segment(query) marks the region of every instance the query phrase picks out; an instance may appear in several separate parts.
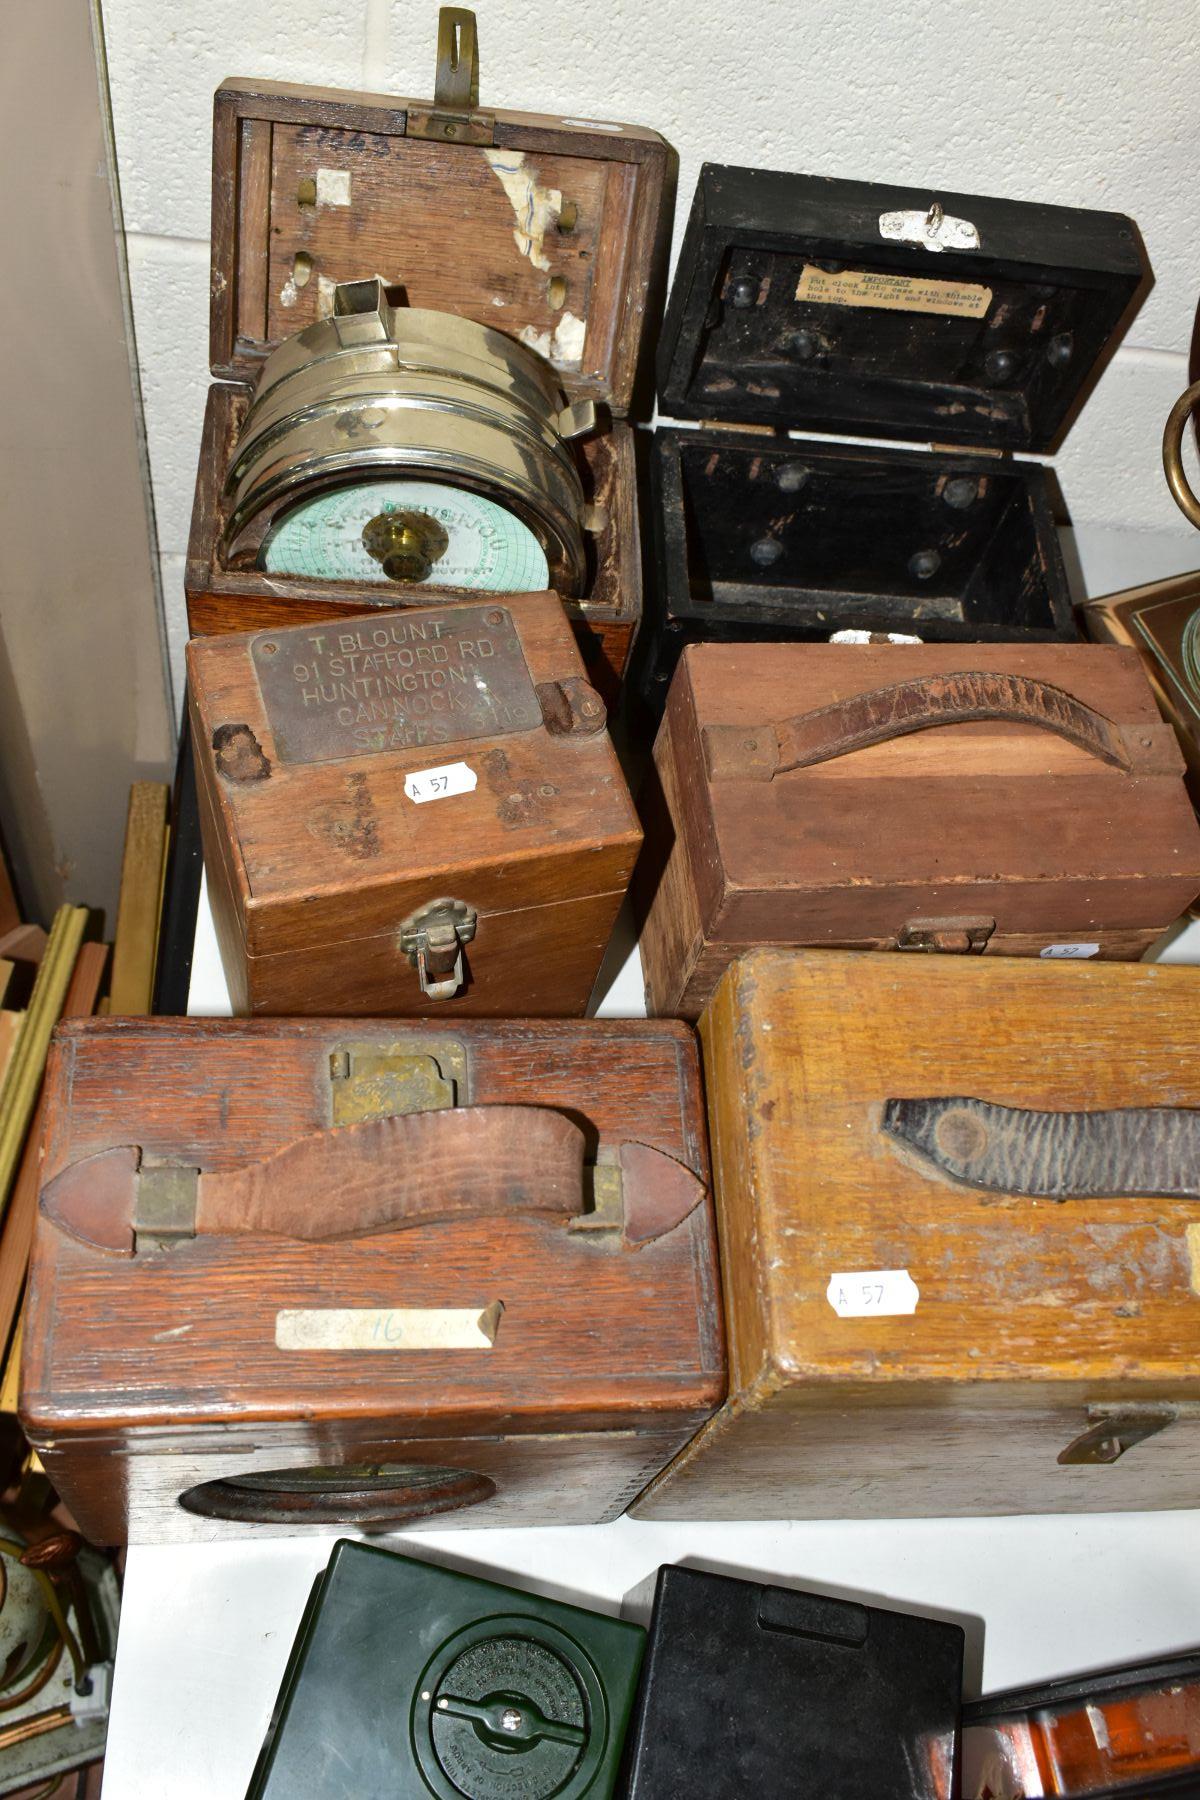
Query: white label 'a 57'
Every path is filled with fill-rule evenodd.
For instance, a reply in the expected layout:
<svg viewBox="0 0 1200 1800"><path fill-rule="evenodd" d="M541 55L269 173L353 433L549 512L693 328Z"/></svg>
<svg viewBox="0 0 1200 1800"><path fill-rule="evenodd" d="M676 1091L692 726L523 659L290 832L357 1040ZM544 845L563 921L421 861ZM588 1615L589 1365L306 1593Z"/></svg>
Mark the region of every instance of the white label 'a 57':
<svg viewBox="0 0 1200 1800"><path fill-rule="evenodd" d="M477 785L477 774L466 762L459 762L412 772L405 776L404 789L407 796L418 805L474 791Z"/></svg>
<svg viewBox="0 0 1200 1800"><path fill-rule="evenodd" d="M826 1292L828 1301L840 1318L857 1318L913 1314L919 1298L919 1290L906 1269L837 1273L831 1275Z"/></svg>

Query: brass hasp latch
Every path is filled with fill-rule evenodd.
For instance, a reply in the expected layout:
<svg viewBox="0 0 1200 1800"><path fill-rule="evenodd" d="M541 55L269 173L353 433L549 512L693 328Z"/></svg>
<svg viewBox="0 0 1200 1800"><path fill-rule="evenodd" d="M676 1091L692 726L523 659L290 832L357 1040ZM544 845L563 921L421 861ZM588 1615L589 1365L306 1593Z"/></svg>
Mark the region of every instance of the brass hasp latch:
<svg viewBox="0 0 1200 1800"><path fill-rule="evenodd" d="M439 898L428 903L403 920L400 927L400 948L417 970L422 992L432 1000L448 999L456 996L464 981L462 947L474 939L478 922L477 911L464 901L451 898Z"/></svg>

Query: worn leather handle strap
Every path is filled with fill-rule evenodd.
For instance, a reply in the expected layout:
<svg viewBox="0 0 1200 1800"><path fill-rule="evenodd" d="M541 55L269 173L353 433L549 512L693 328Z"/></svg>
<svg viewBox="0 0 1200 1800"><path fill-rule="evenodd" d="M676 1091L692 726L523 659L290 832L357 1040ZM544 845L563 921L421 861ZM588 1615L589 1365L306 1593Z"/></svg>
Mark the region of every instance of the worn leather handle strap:
<svg viewBox="0 0 1200 1800"><path fill-rule="evenodd" d="M710 726L703 731L709 777L769 780L778 774L807 767L895 738L939 726L983 721L1012 722L1046 730L1066 739L1113 767L1129 772L1135 762L1122 732L1109 720L1057 686L1023 676L997 672L965 671L915 678L855 695L826 707L779 722L752 727ZM1146 727L1144 749L1153 747L1153 728Z"/></svg>
<svg viewBox="0 0 1200 1800"><path fill-rule="evenodd" d="M238 1170L201 1175L196 1213L196 1231L209 1234L268 1233L313 1240L352 1237L452 1219L529 1212L569 1216L582 1210L583 1132L565 1115L543 1107L477 1106L385 1117L304 1137L262 1161Z"/></svg>
<svg viewBox="0 0 1200 1800"><path fill-rule="evenodd" d="M475 1218L539 1215L569 1223L585 1214L584 1133L566 1114L546 1107L490 1105L384 1117L306 1135L259 1161L235 1169L205 1172L189 1167L146 1163L138 1146L119 1146L71 1164L45 1185L40 1200L42 1214L64 1231L92 1248L128 1255L144 1247L159 1249L198 1236L276 1235L316 1243ZM621 1146L616 1167L632 1191L624 1197L625 1241L635 1245L671 1229L699 1202L706 1189L694 1172L651 1146L631 1142Z"/></svg>
<svg viewBox="0 0 1200 1800"><path fill-rule="evenodd" d="M1054 1199L1124 1196L1200 1197L1200 1110L1177 1108L1146 1108L1053 1112L1007 1107L966 1096L887 1100L881 1126L887 1135L955 1182L996 1192Z"/></svg>

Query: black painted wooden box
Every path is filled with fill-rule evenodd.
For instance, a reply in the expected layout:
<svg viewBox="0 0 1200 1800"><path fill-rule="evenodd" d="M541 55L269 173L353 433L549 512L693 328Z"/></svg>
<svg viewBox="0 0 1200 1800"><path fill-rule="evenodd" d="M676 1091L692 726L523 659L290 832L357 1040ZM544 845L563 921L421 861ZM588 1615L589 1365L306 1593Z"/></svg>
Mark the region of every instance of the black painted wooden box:
<svg viewBox="0 0 1200 1800"><path fill-rule="evenodd" d="M1010 454L1055 450L1152 283L1137 227L1117 214L708 164L701 171L660 340L657 375L661 415L702 421L699 429L661 427L651 450L655 555L642 635L638 688L657 713L682 646L691 640L821 640L842 629L909 633L931 641L1034 642L1077 637L1054 521L1052 471ZM794 431L909 442L903 449L789 436Z"/></svg>

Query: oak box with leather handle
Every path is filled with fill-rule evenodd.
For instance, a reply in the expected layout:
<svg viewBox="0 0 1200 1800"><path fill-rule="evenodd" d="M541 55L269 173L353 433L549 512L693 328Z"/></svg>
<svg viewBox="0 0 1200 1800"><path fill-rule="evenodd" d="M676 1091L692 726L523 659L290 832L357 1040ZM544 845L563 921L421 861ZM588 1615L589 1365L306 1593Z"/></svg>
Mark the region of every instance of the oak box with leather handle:
<svg viewBox="0 0 1200 1800"><path fill-rule="evenodd" d="M691 645L676 672L643 799L646 844L635 883L644 920L642 950L651 1010L695 1017L733 956L761 944L1060 957L1137 959L1200 892L1200 831L1184 790L1182 757L1132 650L1097 646Z"/></svg>
<svg viewBox="0 0 1200 1800"><path fill-rule="evenodd" d="M48 1068L42 1192L26 1323L21 1413L53 1482L92 1542L175 1540L333 1524L363 1526L573 1524L614 1518L695 1431L724 1395L725 1367L697 1049L688 1028L671 1022L372 1023L348 1021L93 1021L61 1028Z"/></svg>
<svg viewBox="0 0 1200 1800"><path fill-rule="evenodd" d="M1182 968L941 956L929 959L761 949L727 970L701 1021L730 1359L730 1398L633 1511L648 1518L883 1518L1194 1507L1200 1503L1200 1390L1195 1349L1200 1305L1200 1084L1194 971Z"/></svg>

